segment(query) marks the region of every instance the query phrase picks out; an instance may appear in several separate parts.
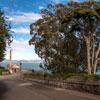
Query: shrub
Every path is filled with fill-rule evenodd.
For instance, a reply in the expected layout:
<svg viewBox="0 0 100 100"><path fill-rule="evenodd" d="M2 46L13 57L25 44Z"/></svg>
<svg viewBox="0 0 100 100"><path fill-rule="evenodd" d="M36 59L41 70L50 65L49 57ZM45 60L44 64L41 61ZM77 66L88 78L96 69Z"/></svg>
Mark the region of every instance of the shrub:
<svg viewBox="0 0 100 100"><path fill-rule="evenodd" d="M27 73L23 75L31 77L36 76L40 77L41 76L46 77L50 76L51 78L51 76L55 78L56 77L62 77L67 78L73 76L81 76L87 79L91 79L89 78L93 77L97 79L100 79L100 75L98 75L94 74L90 75L83 73L82 74L70 73L67 74L63 73L59 74L61 73L49 74L51 73L45 73L38 72L34 73L29 73L31 74Z"/></svg>
<svg viewBox="0 0 100 100"><path fill-rule="evenodd" d="M9 70L3 67L0 67L0 75L3 75L3 72L8 72L6 73L10 74Z"/></svg>

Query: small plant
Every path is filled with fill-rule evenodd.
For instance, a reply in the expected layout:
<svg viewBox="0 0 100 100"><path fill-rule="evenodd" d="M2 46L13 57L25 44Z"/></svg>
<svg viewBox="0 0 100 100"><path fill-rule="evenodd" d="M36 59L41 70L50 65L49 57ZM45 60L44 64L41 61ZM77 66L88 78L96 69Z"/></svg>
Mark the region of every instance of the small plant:
<svg viewBox="0 0 100 100"><path fill-rule="evenodd" d="M41 77L41 76L46 78L46 77L50 76L51 78L51 76L55 78L56 77L62 78L61 77L67 78L73 76L80 76L86 78L88 80L92 77L97 78L95 79L100 79L100 75L96 75L96 74L89 75L85 73L80 74L72 73L66 73L68 74L62 73L54 73L56 74L45 73L41 71L37 71L39 72L31 73L30 74L28 73L24 74L24 76L33 77L34 76Z"/></svg>
<svg viewBox="0 0 100 100"><path fill-rule="evenodd" d="M94 74L90 76L97 78L98 79L100 79L100 75Z"/></svg>
<svg viewBox="0 0 100 100"><path fill-rule="evenodd" d="M3 73L8 74L10 74L9 70L3 67L0 67L0 75L3 75Z"/></svg>

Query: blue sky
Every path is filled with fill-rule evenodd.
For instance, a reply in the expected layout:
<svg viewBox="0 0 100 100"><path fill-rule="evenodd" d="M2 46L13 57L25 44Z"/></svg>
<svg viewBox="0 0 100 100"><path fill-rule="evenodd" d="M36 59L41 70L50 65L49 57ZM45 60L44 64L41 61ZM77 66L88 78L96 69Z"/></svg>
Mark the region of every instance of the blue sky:
<svg viewBox="0 0 100 100"><path fill-rule="evenodd" d="M40 59L37 54L36 54L34 50L34 46L29 46L28 42L31 37L29 33L30 33L29 25L34 22L40 18L41 18L40 11L41 9L46 7L46 5L50 3L55 4L60 3L60 2L65 4L69 1L71 0L68 0L0 0L0 8L2 8L2 12L3 10L5 14L9 19L9 20L11 23L12 30L15 32L13 36L14 36L12 45L11 46L13 50L13 60L38 60ZM9 49L7 49L6 55L6 59L9 59ZM73 1L86 1L84 0L72 0Z"/></svg>

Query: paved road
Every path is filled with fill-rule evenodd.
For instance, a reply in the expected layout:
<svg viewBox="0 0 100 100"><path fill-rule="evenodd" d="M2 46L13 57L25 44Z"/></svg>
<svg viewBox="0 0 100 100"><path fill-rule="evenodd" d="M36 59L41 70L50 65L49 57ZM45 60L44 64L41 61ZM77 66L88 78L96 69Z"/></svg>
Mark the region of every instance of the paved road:
<svg viewBox="0 0 100 100"><path fill-rule="evenodd" d="M58 88L55 88L39 84L34 82L24 81L19 79L14 76L0 76L0 100L100 100L100 96L91 94L85 93L80 92L71 90L66 90Z"/></svg>

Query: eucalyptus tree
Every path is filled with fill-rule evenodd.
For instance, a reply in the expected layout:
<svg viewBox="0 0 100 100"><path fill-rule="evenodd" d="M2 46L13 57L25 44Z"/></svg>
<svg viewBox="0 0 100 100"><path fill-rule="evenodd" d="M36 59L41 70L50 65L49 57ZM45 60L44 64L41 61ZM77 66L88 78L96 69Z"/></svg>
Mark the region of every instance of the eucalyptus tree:
<svg viewBox="0 0 100 100"><path fill-rule="evenodd" d="M3 12L0 10L0 61L4 60L7 43L8 44L12 43L11 42L11 37L12 37L10 33L10 28L11 28L9 23L7 22L7 18L5 17Z"/></svg>
<svg viewBox="0 0 100 100"><path fill-rule="evenodd" d="M35 50L38 55L45 60L45 65L47 69L52 70L52 72L65 73L71 72L75 72L79 73L80 71L83 72L87 72L87 70L90 75L92 71L95 74L97 66L98 66L98 61L100 60L99 56L100 49L99 42L100 38L99 34L100 30L100 2L99 2L92 0L88 0L90 1L80 2L82 3L76 2L70 2L66 5L60 4L55 5L51 5L51 4L47 6L47 9L44 9L40 12L42 12L42 19L40 19L34 23L33 22L30 26L31 31L32 39L30 39L30 44L35 45Z"/></svg>
<svg viewBox="0 0 100 100"><path fill-rule="evenodd" d="M87 49L87 60L88 74L91 74L93 72L95 75L97 66L99 59L100 61L100 54L99 56L100 50L100 2L94 1L95 0L91 0L84 2L80 3L76 2L69 2L68 5L70 9L71 7L71 13L70 11L69 16L67 15L64 20L64 21L62 22L67 23L69 22L73 24L70 24L71 30L72 33L76 35L76 37L80 38L85 40Z"/></svg>
<svg viewBox="0 0 100 100"><path fill-rule="evenodd" d="M78 56L77 53L78 47L78 43L77 38L73 35L66 32L66 25L64 28L62 25L62 20L64 17L66 13L66 6L62 4L53 5L49 4L47 9L44 9L41 11L43 16L42 15L42 19L40 19L34 23L33 22L30 26L31 31L32 39L30 39L30 44L36 45L35 46L35 50L38 55L45 60L45 67L46 65L47 69L52 70L52 72L63 73L74 72L78 72L78 68L79 64L77 62L75 58ZM60 11L62 12L59 12Z"/></svg>

